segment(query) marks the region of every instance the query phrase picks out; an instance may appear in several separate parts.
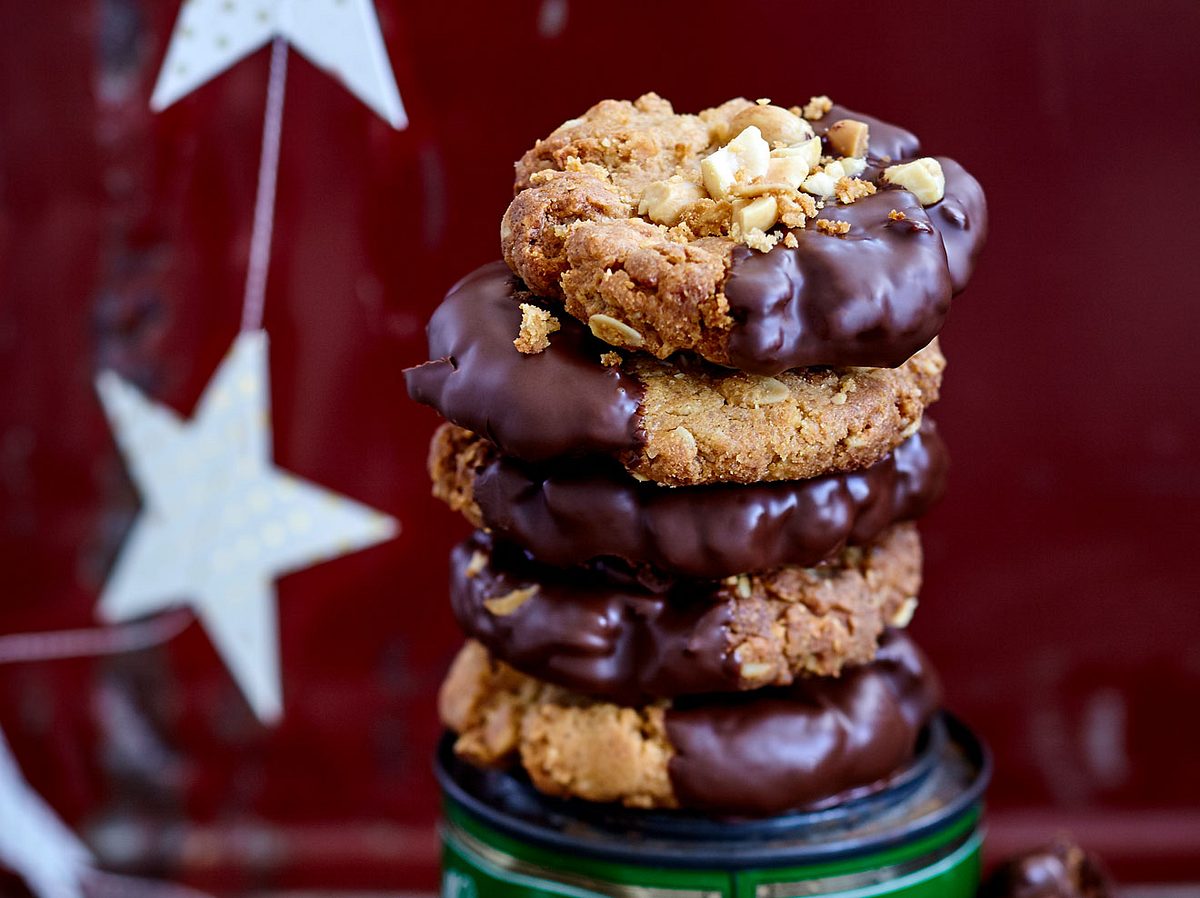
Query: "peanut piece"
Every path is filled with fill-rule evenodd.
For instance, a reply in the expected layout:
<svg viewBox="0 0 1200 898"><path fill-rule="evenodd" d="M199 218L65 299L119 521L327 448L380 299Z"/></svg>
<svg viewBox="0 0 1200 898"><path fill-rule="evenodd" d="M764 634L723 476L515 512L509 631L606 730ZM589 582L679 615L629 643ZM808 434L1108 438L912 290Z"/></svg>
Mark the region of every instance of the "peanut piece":
<svg viewBox="0 0 1200 898"><path fill-rule="evenodd" d="M814 137L798 145L795 149L801 151L809 167L810 172L819 166L822 153L821 138Z"/></svg>
<svg viewBox="0 0 1200 898"><path fill-rule="evenodd" d="M865 159L856 157L847 157L839 160L847 177L856 177L862 174L866 167L866 163Z"/></svg>
<svg viewBox="0 0 1200 898"><path fill-rule="evenodd" d="M903 188L914 194L924 207L938 202L943 199L945 191L945 177L939 162L932 157L923 157L911 162L895 165L885 169L882 176L884 180Z"/></svg>
<svg viewBox="0 0 1200 898"><path fill-rule="evenodd" d="M772 151L765 180L769 182L778 182L787 184L793 190L798 189L800 185L808 175L812 167L809 162L809 151L802 147L788 147Z"/></svg>
<svg viewBox="0 0 1200 898"><path fill-rule="evenodd" d="M869 127L866 123L851 119L844 119L832 124L825 135L832 149L840 156L857 157L865 157L868 149Z"/></svg>
<svg viewBox="0 0 1200 898"><path fill-rule="evenodd" d="M772 196L763 196L748 202L738 201L734 203L733 218L733 227L743 235L755 230L765 232L775 225L778 219L778 205L776 199Z"/></svg>
<svg viewBox="0 0 1200 898"><path fill-rule="evenodd" d="M834 195L836 187L836 179L826 172L818 172L808 176L802 184L801 189L810 194L822 197L829 197Z"/></svg>
<svg viewBox="0 0 1200 898"><path fill-rule="evenodd" d="M845 168L841 160L832 160L822 167L823 172L833 178L835 182L841 178L846 176Z"/></svg>
<svg viewBox="0 0 1200 898"><path fill-rule="evenodd" d="M738 133L750 126L756 126L765 140L772 145L792 146L800 144L813 136L813 131L808 122L784 108L771 105L757 105L742 110L730 122L731 132Z"/></svg>
<svg viewBox="0 0 1200 898"><path fill-rule="evenodd" d="M638 214L649 217L655 223L673 226L678 223L687 206L704 197L704 190L698 185L676 176L668 180L651 183L644 189L638 208Z"/></svg>
<svg viewBox="0 0 1200 898"><path fill-rule="evenodd" d="M711 154L701 162L701 171L705 188L712 197L722 199L728 196L731 187L738 182L747 182L766 174L770 155L770 147L757 127L751 126L742 131L724 147Z"/></svg>

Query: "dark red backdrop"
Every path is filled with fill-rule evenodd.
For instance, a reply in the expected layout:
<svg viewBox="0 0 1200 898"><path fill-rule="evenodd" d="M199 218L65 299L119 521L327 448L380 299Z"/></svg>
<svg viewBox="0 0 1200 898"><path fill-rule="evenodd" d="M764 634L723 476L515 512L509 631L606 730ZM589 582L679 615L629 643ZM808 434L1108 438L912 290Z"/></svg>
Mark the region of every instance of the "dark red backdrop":
<svg viewBox="0 0 1200 898"><path fill-rule="evenodd" d="M113 861L205 885L401 885L432 880L436 797L427 762L436 733L433 692L457 639L443 595L445 551L466 528L428 496L422 457L436 416L405 399L400 369L424 358L422 322L454 279L495 256L512 163L531 140L604 96L631 97L653 88L689 111L738 93L793 103L819 92L912 127L930 148L956 156L982 180L991 200L992 240L972 287L958 301L943 340L952 367L937 417L956 455L951 494L927 522L928 578L915 631L943 670L948 701L990 739L998 757L991 846L998 853L1066 825L1130 877L1167 878L1200 874L1200 775L1196 775L1200 668L1195 542L1200 533L1200 352L1200 247L1194 162L1200 143L1200 6L1193 0L1009 0L836 7L784 3L400 4L383 0L379 12L412 127L394 134L327 77L292 56L266 325L271 335L276 458L284 467L397 515L405 530L396 542L286 578L279 586L287 718L276 732L256 727L198 626L165 647L118 659L30 664L0 669L0 722L33 784ZM177 4L132 0L37 4L0 2L0 350L0 633L85 625L136 502L90 385L97 367L110 364L174 407L188 412L236 331L260 135L267 58L261 52L158 117L145 106ZM262 856L244 833L262 824L276 827L278 855Z"/></svg>

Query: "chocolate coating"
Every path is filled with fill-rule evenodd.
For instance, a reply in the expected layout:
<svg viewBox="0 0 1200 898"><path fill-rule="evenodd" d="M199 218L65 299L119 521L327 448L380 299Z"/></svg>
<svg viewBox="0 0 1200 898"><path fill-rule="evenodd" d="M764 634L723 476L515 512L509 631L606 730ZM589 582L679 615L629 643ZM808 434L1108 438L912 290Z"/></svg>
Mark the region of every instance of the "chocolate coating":
<svg viewBox="0 0 1200 898"><path fill-rule="evenodd" d="M990 875L979 890L979 898L1108 898L1115 893L1114 885L1109 875L1097 858L1061 837L1052 843L1007 860Z"/></svg>
<svg viewBox="0 0 1200 898"><path fill-rule="evenodd" d="M851 232L839 238L825 234L812 227L797 232L798 247L777 246L765 254L743 247L735 248L725 292L735 324L728 337L729 358L736 368L770 376L791 368L822 365L897 367L936 336L949 309L952 286L945 247L936 228L915 196L906 191L886 190L848 205L827 205L817 217L850 222ZM902 221L888 217L892 209L905 214Z"/></svg>
<svg viewBox="0 0 1200 898"><path fill-rule="evenodd" d="M696 581L666 593L655 593L610 582L590 571L553 569L524 562L514 553L495 548L485 534L477 533L452 551L450 594L452 610L463 629L506 662L529 675L590 695L599 695L624 704L634 704L651 697L740 689L736 663L729 654L728 626L731 614L728 601L720 601L721 585ZM511 615L490 614L484 602L527 586L534 581L539 589ZM487 564L468 575L470 560L477 551L492 556Z"/></svg>
<svg viewBox="0 0 1200 898"><path fill-rule="evenodd" d="M940 692L935 675L926 658L907 636L893 631L884 637L875 662L843 672L840 677L798 681L790 687L732 695L676 700L666 713L665 726L675 753L668 764L671 781L681 805L718 812L763 816L821 803L887 778L913 755L920 731L937 708Z"/></svg>
<svg viewBox="0 0 1200 898"><path fill-rule="evenodd" d="M411 397L432 406L456 424L486 436L504 451L534 461L565 455L614 452L640 446L639 417L640 384L617 368L601 366L597 358L610 347L595 339L583 326L566 320L546 351L529 355L517 351L512 344L521 324L520 302L541 302L528 294L502 261L484 266L457 283L431 318L427 331L432 360L404 372Z"/></svg>
<svg viewBox="0 0 1200 898"><path fill-rule="evenodd" d="M915 158L921 154L920 141L910 131L836 105L812 126L823 139L828 128L841 119L855 119L869 124L868 167L861 177L874 182L881 192L848 205L828 204L816 218L849 221L851 233L834 240L812 228L797 232L798 247L777 246L766 254L737 248L725 292L737 325L729 336L729 357L735 367L762 374L815 365L896 367L939 333L949 309L951 296L965 289L988 231L986 202L980 184L955 161L938 156L947 181L945 199L925 209L906 191L892 188L880 178L887 165ZM892 222L887 215L893 210L905 213L905 222Z"/></svg>
<svg viewBox="0 0 1200 898"><path fill-rule="evenodd" d="M927 208L926 211L941 235L946 250L954 292L958 293L964 289L972 274L978 257L987 236L987 208L986 199L981 186L958 162L945 157L938 157L946 180L945 196L942 201Z"/></svg>
<svg viewBox="0 0 1200 898"><path fill-rule="evenodd" d="M475 472L474 497L486 526L548 565L569 566L609 557L651 566L666 575L715 579L786 564L811 566L831 556L849 542L867 543L892 524L923 515L943 493L949 457L932 421L926 417L919 431L874 466L862 471L830 474L808 480L736 485L665 488L652 483L638 483L616 463L601 459L541 465L525 464L513 458L493 455Z"/></svg>
<svg viewBox="0 0 1200 898"><path fill-rule="evenodd" d="M678 695L736 691L788 684L797 676L831 676L872 659L887 623L919 586L920 547L911 525L904 525L816 570L787 567L727 581L679 580L660 590L597 568L556 568L535 563L514 546L496 545L488 534L480 531L453 550L450 595L453 613L468 636L483 644L495 657L530 677L627 705Z"/></svg>

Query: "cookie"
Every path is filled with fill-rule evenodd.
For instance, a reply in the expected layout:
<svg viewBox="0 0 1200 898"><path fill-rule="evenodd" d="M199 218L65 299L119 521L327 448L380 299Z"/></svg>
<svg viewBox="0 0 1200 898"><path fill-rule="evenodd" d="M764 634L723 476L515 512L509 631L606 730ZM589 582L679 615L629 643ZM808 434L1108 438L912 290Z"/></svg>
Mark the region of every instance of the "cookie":
<svg viewBox="0 0 1200 898"><path fill-rule="evenodd" d="M711 362L762 375L811 366L899 366L940 332L953 294L965 288L987 233L986 201L978 182L953 160L921 156L919 140L907 131L841 107L792 111L739 99L695 115L676 114L669 103L651 93L632 103L606 100L537 143L516 166L515 197L502 220L502 250L509 265L535 293L563 300L566 310L611 344L665 358L680 350L690 350Z"/></svg>
<svg viewBox="0 0 1200 898"><path fill-rule="evenodd" d="M828 474L809 480L664 489L654 483L640 483L610 459L566 460L535 465L500 455L490 443L455 425L445 424L435 433L428 460L435 494L472 523L522 547L542 563L567 567L605 558L652 567L659 576L717 578L786 565L815 566L849 543L866 544L895 522L917 519L931 507L943 493L949 457L932 421L926 418L919 431L878 462L861 472Z"/></svg>
<svg viewBox="0 0 1200 898"><path fill-rule="evenodd" d="M529 294L502 263L493 263L459 281L433 315L428 330L431 361L405 371L411 397L433 407L451 421L492 441L503 453L534 462L565 456L612 454L633 474L668 485L803 479L834 471L862 469L875 463L916 431L925 408L937 399L945 361L935 340L898 368L801 369L767 377L734 372L678 357L670 364L637 354L623 356L564 314L544 351L526 354L513 345L522 331L522 303L554 312L554 306Z"/></svg>
<svg viewBox="0 0 1200 898"><path fill-rule="evenodd" d="M559 569L530 562L519 549L496 544L481 531L454 549L451 559L450 599L456 617L468 637L478 640L499 660L534 678L589 695L629 704L656 698L789 685L798 677L838 675L843 668L871 661L886 626L905 627L914 612L921 579L921 546L914 524L903 524L887 530L875 544L847 548L827 563L816 567L787 566L719 581L679 580L653 592L640 583L606 576L604 570Z"/></svg>
<svg viewBox="0 0 1200 898"><path fill-rule="evenodd" d="M875 662L845 671L840 677L799 680L789 687L728 695L679 699L629 707L596 700L532 679L493 659L479 643L469 642L455 661L438 697L443 722L458 735L455 752L478 767L520 763L537 789L552 795L645 808L691 808L719 814L765 816L799 808L825 806L880 787L912 758L920 732L937 708L939 689L929 662L905 635L893 632L884 637Z"/></svg>

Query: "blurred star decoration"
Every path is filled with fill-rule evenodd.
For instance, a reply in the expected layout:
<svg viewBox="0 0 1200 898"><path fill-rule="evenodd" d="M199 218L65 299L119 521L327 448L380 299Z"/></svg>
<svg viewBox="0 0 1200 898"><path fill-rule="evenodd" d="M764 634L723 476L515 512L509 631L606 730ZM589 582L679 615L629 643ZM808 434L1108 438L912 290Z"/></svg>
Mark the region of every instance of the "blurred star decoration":
<svg viewBox="0 0 1200 898"><path fill-rule="evenodd" d="M178 608L192 609L257 717L266 724L279 721L283 708L275 577L391 539L400 529L395 519L279 469L273 464L269 406L268 337L261 324L273 220L288 45L334 76L395 129L405 128L407 120L371 0L184 0L150 104L155 112L165 108L262 46L272 44L271 65L241 333L206 388L191 421L147 397L112 371L101 372L95 381L100 400L143 503L98 600L98 615L116 626L88 630L0 635L0 664L127 651L164 641L180 631ZM85 882L109 886L109 893L198 897L191 889L100 872L87 848L25 781L0 730L0 865L18 873L38 898L83 898Z"/></svg>
<svg viewBox="0 0 1200 898"><path fill-rule="evenodd" d="M281 37L305 57L327 71L394 128L403 129L408 121L389 60L372 0L184 0L150 103L153 110L162 110L272 40Z"/></svg>
<svg viewBox="0 0 1200 898"><path fill-rule="evenodd" d="M24 780L2 732L0 732L0 864L21 875L31 890L41 898L83 898L82 883L93 862L89 851L55 814L49 806Z"/></svg>
<svg viewBox="0 0 1200 898"><path fill-rule="evenodd" d="M274 577L390 539L398 530L394 519L277 469L272 461L267 370L267 336L262 330L242 333L206 388L191 422L182 421L171 409L151 401L110 371L99 374L98 393L144 504L101 595L99 611L108 621L121 622L184 604L193 610L258 717L265 722L278 721L283 709Z"/></svg>

